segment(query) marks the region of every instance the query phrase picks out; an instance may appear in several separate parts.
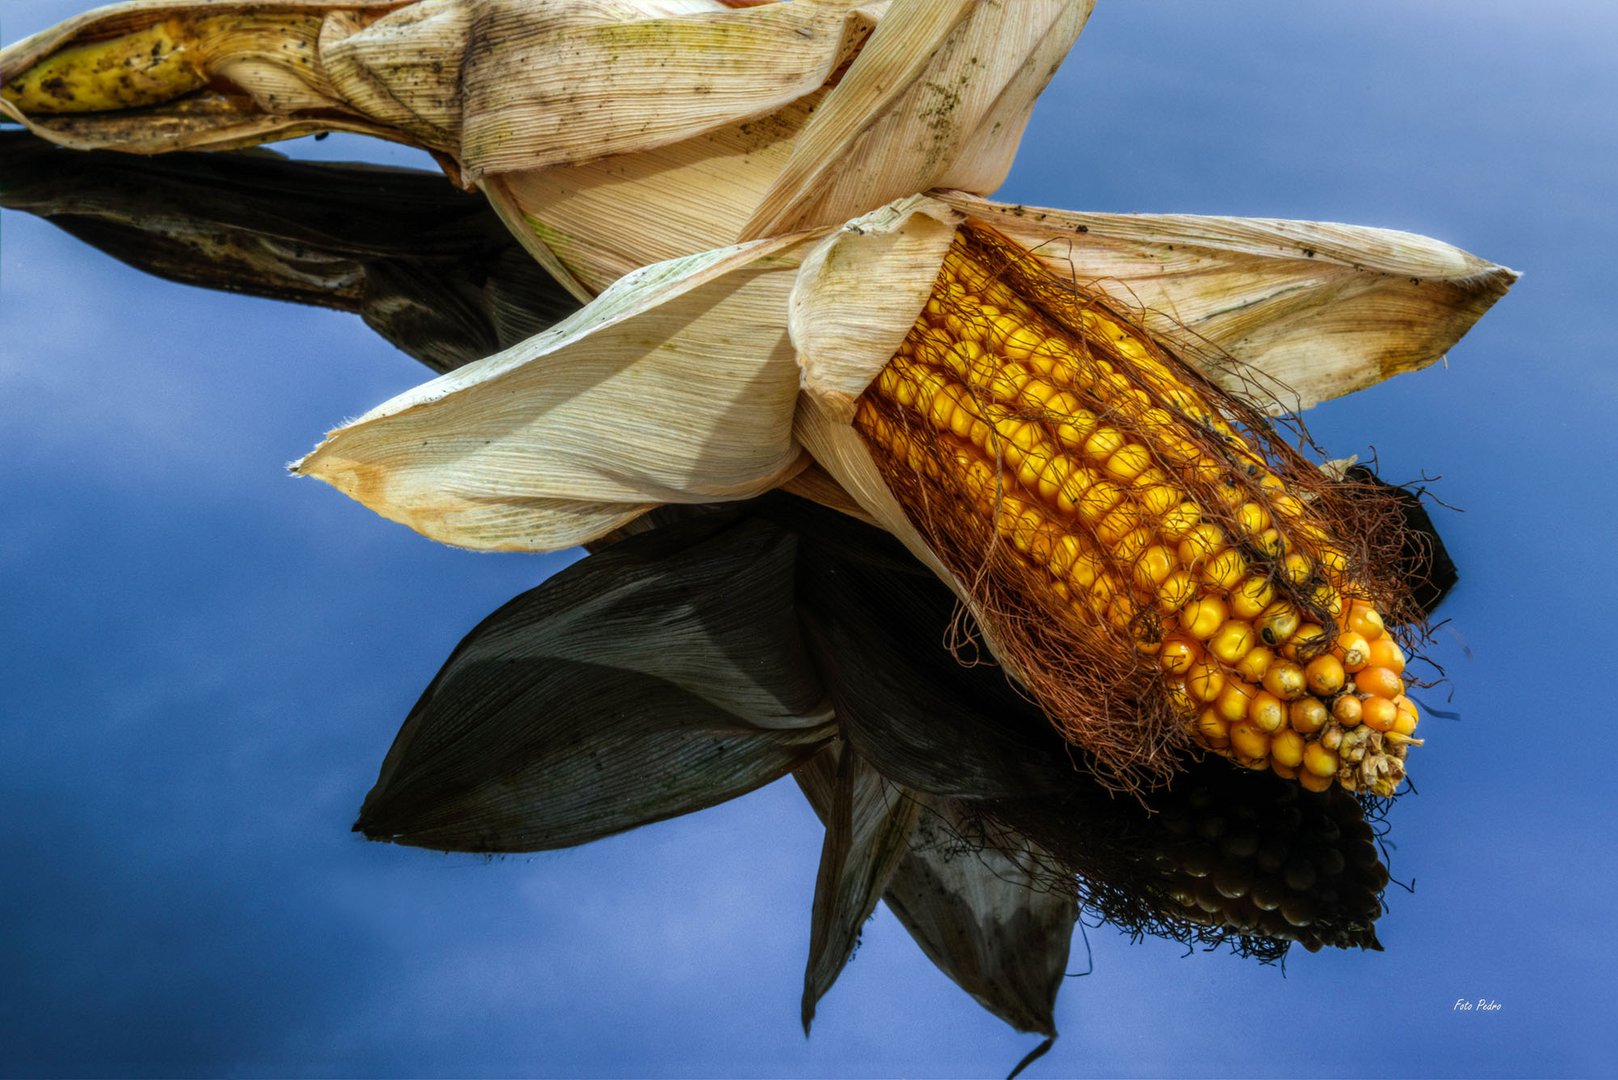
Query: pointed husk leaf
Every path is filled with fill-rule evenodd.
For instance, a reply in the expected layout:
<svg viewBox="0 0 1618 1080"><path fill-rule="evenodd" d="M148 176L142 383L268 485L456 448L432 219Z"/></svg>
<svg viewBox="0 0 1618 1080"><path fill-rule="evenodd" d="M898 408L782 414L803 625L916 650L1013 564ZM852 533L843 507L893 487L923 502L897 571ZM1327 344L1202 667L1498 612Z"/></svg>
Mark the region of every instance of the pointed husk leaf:
<svg viewBox="0 0 1618 1080"><path fill-rule="evenodd" d="M1003 181L1034 102L1083 28L1094 0L1019 0L1014 4L932 0L924 3L899 3L885 16L848 72L825 99L740 234L745 239L798 229L830 226L891 200L946 184L988 193Z"/></svg>
<svg viewBox="0 0 1618 1080"><path fill-rule="evenodd" d="M1518 274L1439 241L1406 232L1330 223L1184 215L1093 214L995 203L961 192L939 196L960 213L1003 232L1032 250L1058 274L1107 291L1128 308L1142 312L1148 326L1235 393L1266 398L1277 411L1295 411L1436 362L1516 280Z"/></svg>
<svg viewBox="0 0 1618 1080"><path fill-rule="evenodd" d="M585 543L660 503L732 500L767 491L795 473L804 463L790 432L799 376L782 317L797 261L787 250L799 239L786 236L645 268L623 280L585 309L542 335L399 396L339 429L293 469L319 477L381 514L446 543L481 549L549 550Z"/></svg>
<svg viewBox="0 0 1618 1080"><path fill-rule="evenodd" d="M834 719L797 629L792 599L798 542L793 533L764 521L711 518L682 522L627 540L570 567L495 612L466 637L422 696L399 733L355 827L373 838L447 850L526 851L569 846L716 804L767 783L804 763L834 735Z"/></svg>
<svg viewBox="0 0 1618 1080"><path fill-rule="evenodd" d="M841 5L810 3L775 4L682 17L625 19L621 14L586 20L568 6L538 7L527 0L486 0L475 7L469 41L499 43L500 56L468 65L463 89L465 121L460 155L467 177L564 164L661 146L770 113L822 86L843 54L849 21Z"/></svg>

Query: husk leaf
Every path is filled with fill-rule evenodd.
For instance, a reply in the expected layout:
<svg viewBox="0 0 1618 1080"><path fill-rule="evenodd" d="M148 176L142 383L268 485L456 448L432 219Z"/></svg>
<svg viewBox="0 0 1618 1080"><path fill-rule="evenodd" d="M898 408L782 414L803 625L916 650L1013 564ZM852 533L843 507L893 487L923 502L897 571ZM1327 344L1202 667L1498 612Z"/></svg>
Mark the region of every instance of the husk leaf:
<svg viewBox="0 0 1618 1080"><path fill-rule="evenodd" d="M811 3L773 4L700 16L627 20L615 18L583 23L570 14L566 25L557 26L528 0L488 0L476 6L470 41L500 43L500 54L468 65L464 89L465 123L460 157L469 180L483 175L569 163L660 146L774 111L822 86L842 54L847 18L842 6Z"/></svg>
<svg viewBox="0 0 1618 1080"><path fill-rule="evenodd" d="M786 231L834 225L877 205L948 182L988 193L1003 180L1034 101L1082 30L1094 0L1019 0L1014 4L932 0L924 3L894 4L845 76L828 95L793 148L792 156L739 234L745 239Z"/></svg>
<svg viewBox="0 0 1618 1080"><path fill-rule="evenodd" d="M737 243L741 226L791 152L792 144L826 92L819 89L765 117L731 124L686 140L561 168L524 170L483 177L482 189L511 229L547 268L578 283L576 294L585 300L638 266Z"/></svg>
<svg viewBox="0 0 1618 1080"><path fill-rule="evenodd" d="M993 203L962 192L938 196L961 214L1002 231L1033 251L1060 275L1107 290L1189 360L1202 361L1214 378L1239 395L1259 394L1276 411L1296 411L1437 361L1508 288L1519 275L1434 239L1398 231L1327 223L1204 216L1095 214Z"/></svg>
<svg viewBox="0 0 1618 1080"><path fill-rule="evenodd" d="M625 278L587 308L542 335L404 393L329 435L294 471L319 477L385 516L443 542L480 549L551 550L586 542L659 503L738 499L773 488L804 465L791 432L799 375L785 327L784 311L798 261L788 250L802 238L784 237L659 264Z"/></svg>
<svg viewBox="0 0 1618 1080"><path fill-rule="evenodd" d="M852 418L855 400L892 358L924 306L955 231L958 218L942 204L924 197L911 197L866 214L826 237L806 255L791 297L788 319L792 341L798 352L805 392Z"/></svg>

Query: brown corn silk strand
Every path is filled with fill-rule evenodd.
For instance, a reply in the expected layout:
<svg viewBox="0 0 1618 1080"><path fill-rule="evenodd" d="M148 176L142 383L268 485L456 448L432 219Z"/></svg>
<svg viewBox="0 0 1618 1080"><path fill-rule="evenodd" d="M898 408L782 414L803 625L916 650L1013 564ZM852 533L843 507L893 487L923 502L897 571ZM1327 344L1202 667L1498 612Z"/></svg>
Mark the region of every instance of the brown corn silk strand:
<svg viewBox="0 0 1618 1080"><path fill-rule="evenodd" d="M1398 625L1421 625L1408 585L1391 571L1406 540L1396 501L1380 488L1326 476L1286 440L1259 406L1228 393L1144 328L1139 318L1099 291L1056 274L1034 254L992 229L969 222L959 229L927 305L891 362L860 399L855 422L886 481L919 532L967 592L1000 661L1016 675L1067 739L1087 750L1105 782L1129 791L1159 785L1180 768L1180 752L1193 748L1196 705L1153 655L1174 627L1175 607L1162 593L1187 585L1183 576L1164 581L1163 524L1192 503L1199 524L1215 526L1246 572L1335 642L1349 598L1368 603ZM1368 748L1401 776L1404 744L1369 731ZM1079 450L1117 449L1118 474ZM1342 783L1363 789L1366 782L1344 758ZM1199 596L1202 566L1183 566ZM1307 572L1288 564L1287 555L1303 555ZM1202 745L1229 753L1211 736ZM1199 356L1205 366L1230 361Z"/></svg>

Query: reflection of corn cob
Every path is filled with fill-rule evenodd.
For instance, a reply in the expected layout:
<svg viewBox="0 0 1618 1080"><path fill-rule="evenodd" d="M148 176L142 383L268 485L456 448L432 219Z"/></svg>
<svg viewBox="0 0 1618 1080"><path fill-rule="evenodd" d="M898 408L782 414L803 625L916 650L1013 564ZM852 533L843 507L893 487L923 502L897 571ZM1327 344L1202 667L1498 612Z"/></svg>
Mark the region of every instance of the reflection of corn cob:
<svg viewBox="0 0 1618 1080"><path fill-rule="evenodd" d="M1297 941L1313 952L1322 946L1380 948L1372 926L1381 909L1379 894L1389 881L1370 830L1355 799L1340 792L1299 799L1290 805L1257 807L1239 802L1234 805L1204 784L1189 788L1182 805L1164 814L1163 828L1179 839L1162 844L1154 857L1163 894L1182 909L1181 919L1250 936Z"/></svg>
<svg viewBox="0 0 1618 1080"><path fill-rule="evenodd" d="M1318 791L1336 778L1345 788L1389 795L1397 788L1418 716L1401 679L1404 661L1344 548L1329 537L1322 480L1272 462L1256 413L1233 414L1230 399L1167 354L1151 335L1097 296L1060 281L1000 234L969 226L959 232L925 309L889 366L861 399L856 422L910 514L926 532L940 520L963 515L994 526L978 544L1014 556L1028 585L1018 605L1100 641L1127 639L1139 655L1135 697L1164 696L1198 743L1254 768L1268 768ZM1057 720L1083 741L1084 727L1055 710ZM952 567L969 582L982 565Z"/></svg>
<svg viewBox="0 0 1618 1080"><path fill-rule="evenodd" d="M1382 910L1380 896L1390 879L1358 800L1339 789L1314 794L1269 776L1244 773L1212 761L1198 766L1171 789L1147 794L1144 807L1134 800L1095 796L1075 788L1072 796L990 804L987 815L1050 852L1056 874L1075 874L1083 905L1126 932L1216 943L1238 937L1241 950L1275 957L1292 941L1312 951L1323 947L1380 949L1373 927Z"/></svg>

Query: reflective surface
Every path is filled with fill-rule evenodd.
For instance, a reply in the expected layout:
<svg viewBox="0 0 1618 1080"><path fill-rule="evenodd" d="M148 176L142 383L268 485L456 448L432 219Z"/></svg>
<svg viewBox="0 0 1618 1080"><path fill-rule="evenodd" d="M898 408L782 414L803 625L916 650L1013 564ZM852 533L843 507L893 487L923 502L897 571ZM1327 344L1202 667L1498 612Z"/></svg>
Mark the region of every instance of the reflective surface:
<svg viewBox="0 0 1618 1080"><path fill-rule="evenodd" d="M824 827L791 782L568 853L487 861L363 843L345 832L396 729L463 634L568 559L476 556L439 549L277 469L327 427L427 375L351 316L197 291L130 272L29 216L4 215L4 543L9 703L0 742L8 881L0 1066L12 1072L497 1073L989 1073L1006 1071L1039 1039L1016 1034L948 982L886 906L865 924L856 961L819 1004L811 1041L797 1027ZM1615 592L1598 462L1612 435L1596 418L1614 391L1597 333L1596 234L1613 232L1596 178L1610 174L1611 119L1579 108L1614 89L1594 57L1610 23L1580 35L1514 14L1470 21L1441 78L1413 74L1461 16L1443 9L1327 25L1257 7L1275 42L1245 42L1235 14L1197 25L1176 5L1103 9L1043 105L1005 197L1061 205L1339 218L1425 230L1527 271L1527 279L1457 350L1453 368L1403 378L1310 415L1313 433L1336 453L1376 446L1384 476L1447 475L1439 494L1469 512L1438 517L1463 573L1435 652L1457 685L1414 776L1421 794L1392 808L1396 887L1375 932L1387 951L1291 951L1282 970L1105 928L1089 931L1094 973L1063 985L1052 1018L1064 1037L1032 1073L1573 1073L1599 1071L1613 1050L1603 920L1607 729L1587 722L1612 661L1587 649L1579 681L1542 681L1568 642L1599 641L1600 600ZM350 283L333 291L398 345L440 366L504 333L491 305L442 299L499 296L505 278L453 246L439 249L440 300L399 305L371 282L415 281L431 220L364 232L360 199L340 229L283 219L276 242L239 261L235 289L286 297L289 277ZM1159 847L1067 846L1139 831L1120 807L1069 793L1089 831L1047 805L935 820L925 851L982 850L1014 830L1090 872L1092 907L1141 930L1161 917L1123 896L1115 851L1153 850L1147 883L1191 913L1218 872L1175 881L1168 868L1230 847L1241 825L1202 814L1205 789L1163 813ZM829 654L889 672L863 622L809 630L777 621L774 635L810 651L806 671L756 679L813 751ZM904 736L936 727L850 731L849 742L906 783L953 797L994 778L960 771L934 776ZM637 540L648 568L675 554L722 581L724 545L687 522L679 543ZM779 509L720 531L804 550L803 524ZM139 214L206 217L222 228L254 207L241 195L210 208L201 194ZM454 209L426 214L500 266L500 237L447 226ZM1519 90L1497 95L1494 43L1510 37ZM1254 867L1280 811L1253 810ZM1017 771L1018 784L1042 787L1037 735ZM804 780L835 821L834 773ZM1324 65L1341 73L1313 99L1294 88ZM960 671L948 667L900 695L913 703ZM26 177L6 159L8 206ZM587 580L594 557L548 587ZM1076 939L1068 970L1086 970L1085 942ZM175 257L166 272L184 278L199 262Z"/></svg>

